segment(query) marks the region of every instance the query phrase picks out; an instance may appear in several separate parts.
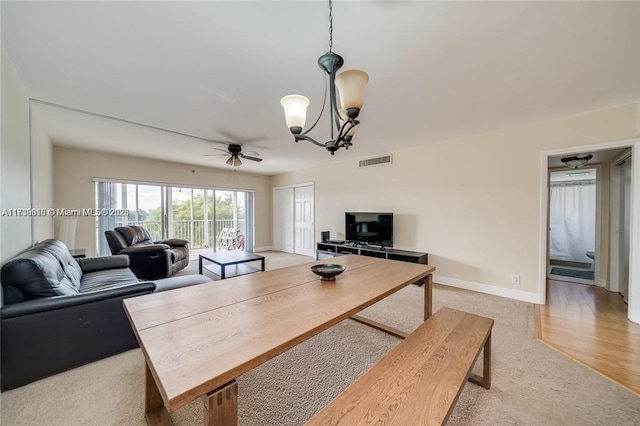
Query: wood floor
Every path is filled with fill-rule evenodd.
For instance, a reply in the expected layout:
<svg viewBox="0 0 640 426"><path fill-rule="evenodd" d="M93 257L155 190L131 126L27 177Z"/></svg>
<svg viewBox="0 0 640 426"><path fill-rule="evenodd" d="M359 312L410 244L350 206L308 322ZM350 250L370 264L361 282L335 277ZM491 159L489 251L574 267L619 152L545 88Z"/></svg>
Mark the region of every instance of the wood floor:
<svg viewBox="0 0 640 426"><path fill-rule="evenodd" d="M536 336L539 340L585 366L599 373L640 396L640 326L627 320L627 306L620 295L595 286L549 280L548 305L536 305Z"/></svg>

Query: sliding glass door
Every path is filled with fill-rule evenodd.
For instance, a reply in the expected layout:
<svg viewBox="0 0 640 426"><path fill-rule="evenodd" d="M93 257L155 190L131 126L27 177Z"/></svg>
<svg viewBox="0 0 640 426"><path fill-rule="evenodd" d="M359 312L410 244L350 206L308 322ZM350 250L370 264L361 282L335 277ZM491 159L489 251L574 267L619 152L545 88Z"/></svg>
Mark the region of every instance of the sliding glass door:
<svg viewBox="0 0 640 426"><path fill-rule="evenodd" d="M120 217L106 216L97 218L96 235L99 255L111 254L104 236L104 231L120 226L139 225L148 230L154 240L166 238L177 238L189 240L192 252L196 253L200 250L236 250L253 251L253 192L202 188L99 181L96 185L96 208L128 210L128 216Z"/></svg>
<svg viewBox="0 0 640 426"><path fill-rule="evenodd" d="M129 216L123 225L139 225L144 227L150 234L153 240L161 239L166 232L163 219L164 215L164 192L162 186L147 185L127 184L121 186L126 189L128 203L124 208L129 210Z"/></svg>
<svg viewBox="0 0 640 426"><path fill-rule="evenodd" d="M190 241L191 247L200 248L208 248L213 247L212 243L213 239L212 228L214 207L213 204L213 196L214 190L197 188L184 188L168 187L169 194L168 198L171 202L171 207L168 218L169 228L172 232L173 238L180 238Z"/></svg>
<svg viewBox="0 0 640 426"><path fill-rule="evenodd" d="M220 190L215 192L215 203L214 207L215 215L215 227L214 232L216 236L216 250L242 250L249 251L246 247L253 247L253 242L252 227L253 221L248 221L247 216L253 217L248 213L247 204L249 203L252 212L252 193L236 191L224 191Z"/></svg>

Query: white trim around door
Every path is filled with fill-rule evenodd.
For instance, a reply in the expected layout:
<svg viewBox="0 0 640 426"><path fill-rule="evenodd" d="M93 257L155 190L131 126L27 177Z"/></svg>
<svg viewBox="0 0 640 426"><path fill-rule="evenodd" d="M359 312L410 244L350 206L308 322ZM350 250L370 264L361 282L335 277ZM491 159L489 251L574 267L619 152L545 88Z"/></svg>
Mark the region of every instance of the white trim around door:
<svg viewBox="0 0 640 426"><path fill-rule="evenodd" d="M540 204L539 253L538 304L546 304L547 255L548 221L549 196L548 187L548 157L582 152L596 151L629 147L632 149L632 154L637 158L640 152L640 139L630 139L585 146L579 146L541 152L540 173ZM640 161L633 161L631 185L631 212L630 229L628 311L627 317L631 321L640 324Z"/></svg>

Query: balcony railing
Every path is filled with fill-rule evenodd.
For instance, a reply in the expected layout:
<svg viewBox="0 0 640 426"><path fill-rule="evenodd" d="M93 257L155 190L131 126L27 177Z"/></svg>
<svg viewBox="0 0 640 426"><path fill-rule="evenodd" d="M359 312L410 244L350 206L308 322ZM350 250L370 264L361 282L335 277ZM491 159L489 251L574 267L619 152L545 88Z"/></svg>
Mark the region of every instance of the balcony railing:
<svg viewBox="0 0 640 426"><path fill-rule="evenodd" d="M240 234L244 234L245 226L245 220L241 219L237 220L237 228L234 226L234 219L222 219L217 221L207 220L184 220L172 221L172 230L168 234L170 238L175 238L188 240L190 247L195 249L216 247L216 250L231 249L235 248L236 244L230 244L229 236L229 230L240 230ZM158 240L162 238L162 225L160 221L151 221L147 220L136 223L128 222L127 225L138 225L144 227L150 234L153 240ZM122 226L122 223L118 223L117 226Z"/></svg>

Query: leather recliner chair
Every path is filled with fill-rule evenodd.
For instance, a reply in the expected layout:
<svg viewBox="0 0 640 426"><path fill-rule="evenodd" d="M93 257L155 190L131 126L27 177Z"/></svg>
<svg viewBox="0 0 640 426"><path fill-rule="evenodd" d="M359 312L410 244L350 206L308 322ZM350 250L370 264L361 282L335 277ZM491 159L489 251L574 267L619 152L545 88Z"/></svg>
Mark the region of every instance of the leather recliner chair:
<svg viewBox="0 0 640 426"><path fill-rule="evenodd" d="M130 259L130 268L139 279L151 280L169 277L187 266L189 262L189 241L181 239L169 239L153 241L148 231L140 226L125 226L105 231L105 235L111 251L113 255L120 254L127 254Z"/></svg>

